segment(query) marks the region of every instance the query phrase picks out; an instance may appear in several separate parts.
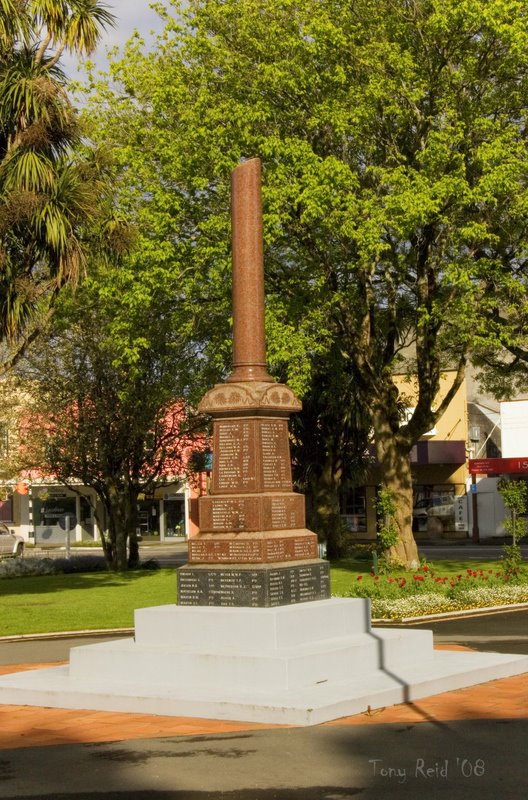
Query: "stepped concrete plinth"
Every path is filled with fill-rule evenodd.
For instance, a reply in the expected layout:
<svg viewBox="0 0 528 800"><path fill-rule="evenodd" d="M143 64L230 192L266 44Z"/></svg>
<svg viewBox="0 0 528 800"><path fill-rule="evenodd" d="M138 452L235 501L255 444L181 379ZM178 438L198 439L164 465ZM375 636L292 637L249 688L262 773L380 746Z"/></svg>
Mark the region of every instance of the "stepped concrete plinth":
<svg viewBox="0 0 528 800"><path fill-rule="evenodd" d="M0 680L0 703L141 713L304 725L311 725L346 716L471 685L528 671L528 656L476 652L434 651L431 631L390 628L371 628L369 601L361 599L332 599L270 608L195 607L170 605L137 610L135 617L135 637L72 648L69 665L2 676Z"/></svg>

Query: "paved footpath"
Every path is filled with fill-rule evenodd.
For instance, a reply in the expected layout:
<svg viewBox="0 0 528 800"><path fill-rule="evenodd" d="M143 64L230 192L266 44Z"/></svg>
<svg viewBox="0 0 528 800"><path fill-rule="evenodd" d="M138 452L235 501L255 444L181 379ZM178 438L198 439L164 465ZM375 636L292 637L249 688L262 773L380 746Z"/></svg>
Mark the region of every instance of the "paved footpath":
<svg viewBox="0 0 528 800"><path fill-rule="evenodd" d="M333 800L429 797L433 798L524 799L528 794L528 674L492 682L308 728L302 728L183 718L0 705L0 799L30 798L70 800L221 800ZM2 665L0 673L45 666L44 662ZM499 629L507 636L508 619ZM519 622L511 615L511 626ZM461 647L442 643L441 647Z"/></svg>

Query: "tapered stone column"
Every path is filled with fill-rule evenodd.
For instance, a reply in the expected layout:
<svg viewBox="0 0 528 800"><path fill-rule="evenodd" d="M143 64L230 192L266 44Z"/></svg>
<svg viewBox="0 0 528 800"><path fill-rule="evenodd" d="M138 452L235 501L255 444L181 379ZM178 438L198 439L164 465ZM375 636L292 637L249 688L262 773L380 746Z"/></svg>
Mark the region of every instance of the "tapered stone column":
<svg viewBox="0 0 528 800"><path fill-rule="evenodd" d="M235 168L232 178L233 339L233 369L225 383L217 385L205 395L198 409L213 417L213 465L210 495L199 498L199 534L189 541L189 564L178 571L178 596L180 605L272 606L324 599L330 596L328 563L318 559L317 536L305 527L305 497L293 491L288 426L290 413L301 410L301 404L289 387L275 382L268 372L266 364L263 247L260 160L252 159Z"/></svg>
<svg viewBox="0 0 528 800"><path fill-rule="evenodd" d="M263 236L260 159L254 158L240 165L232 174L232 206L231 210L233 279L232 290L233 320L233 369L228 382L260 381L273 382L266 365L263 244Z"/></svg>

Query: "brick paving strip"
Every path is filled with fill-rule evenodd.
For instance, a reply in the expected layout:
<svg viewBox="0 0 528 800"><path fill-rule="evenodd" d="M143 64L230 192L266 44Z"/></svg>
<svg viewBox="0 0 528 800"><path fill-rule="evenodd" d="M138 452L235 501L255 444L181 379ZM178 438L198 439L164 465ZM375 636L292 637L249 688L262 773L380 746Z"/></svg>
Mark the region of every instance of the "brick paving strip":
<svg viewBox="0 0 528 800"><path fill-rule="evenodd" d="M142 714L47 708L28 706L0 705L0 749L17 749L27 747L109 742L158 737L208 735L288 727L292 726ZM361 725L488 719L517 719L528 718L528 673L518 676L497 680L437 695L411 703L401 704L324 723L325 726ZM0 674L25 670L57 666L56 662L52 664L32 664L0 666ZM460 645L437 645L437 649L470 650Z"/></svg>

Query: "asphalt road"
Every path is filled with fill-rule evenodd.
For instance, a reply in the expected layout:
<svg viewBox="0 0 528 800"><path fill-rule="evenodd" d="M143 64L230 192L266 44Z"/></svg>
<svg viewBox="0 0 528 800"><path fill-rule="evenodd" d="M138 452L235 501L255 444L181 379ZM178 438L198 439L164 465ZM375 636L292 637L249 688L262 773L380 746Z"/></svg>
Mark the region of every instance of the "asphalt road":
<svg viewBox="0 0 528 800"><path fill-rule="evenodd" d="M0 797L9 800L31 797L40 800L188 800L370 800L426 798L453 800L523 800L528 794L528 779L525 754L528 723L523 720L480 721L476 722L423 722L415 724L325 726L257 731L208 736L173 737L86 745L68 745L0 751Z"/></svg>
<svg viewBox="0 0 528 800"><path fill-rule="evenodd" d="M424 556L429 560L458 560L462 561L467 559L488 560L497 560L501 558L502 554L502 544L476 544L465 542L462 544L418 544L419 553ZM528 559L528 544L525 544L520 547L524 558Z"/></svg>
<svg viewBox="0 0 528 800"><path fill-rule="evenodd" d="M333 725L195 736L174 736L99 744L78 744L65 741L59 746L0 750L0 797L4 800L159 800L353 800L410 799L427 797L454 800L520 800L528 795L528 771L526 767L526 742L528 738L528 720L506 719L448 722L436 721L367 725ZM480 649L528 653L528 611L522 610L411 626L433 628L436 641L461 643ZM0 644L0 663L66 660L70 647L89 641L78 637L70 639L25 641Z"/></svg>
<svg viewBox="0 0 528 800"><path fill-rule="evenodd" d="M428 544L419 544L419 553L428 560L446 560L463 561L468 559L491 560L499 560L502 554L502 544L473 544L470 540L456 543ZM140 556L143 562L153 558L164 567L172 566L177 567L187 563L187 543L180 541L165 541L153 544L140 543ZM102 549L90 547L86 549L72 548L71 553L76 556L89 555L102 555ZM64 557L64 550L55 549L51 552L41 551L34 552L36 557L44 557L48 555ZM528 544L523 544L521 548L524 558L528 560ZM32 553L30 549L26 549L26 556L31 557Z"/></svg>

